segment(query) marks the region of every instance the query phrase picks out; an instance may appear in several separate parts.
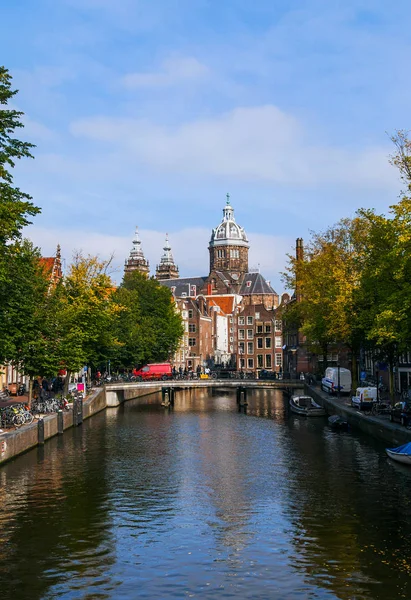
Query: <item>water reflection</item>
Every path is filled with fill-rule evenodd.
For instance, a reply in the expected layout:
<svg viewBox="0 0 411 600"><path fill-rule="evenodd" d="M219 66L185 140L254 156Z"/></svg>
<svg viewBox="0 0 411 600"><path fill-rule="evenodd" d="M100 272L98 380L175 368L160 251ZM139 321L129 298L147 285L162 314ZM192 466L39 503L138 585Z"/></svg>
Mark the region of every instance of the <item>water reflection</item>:
<svg viewBox="0 0 411 600"><path fill-rule="evenodd" d="M135 400L97 416L0 470L0 586L2 598L180 598L185 596L207 598L330 598L380 600L408 597L410 555L409 540L411 523L410 494L411 472L386 460L382 447L363 437L329 430L325 419L304 419L288 413L287 403L279 391L259 390L248 396L247 414L238 412L235 394L222 390L218 393L189 390L178 392L173 411L162 408L158 394Z"/></svg>

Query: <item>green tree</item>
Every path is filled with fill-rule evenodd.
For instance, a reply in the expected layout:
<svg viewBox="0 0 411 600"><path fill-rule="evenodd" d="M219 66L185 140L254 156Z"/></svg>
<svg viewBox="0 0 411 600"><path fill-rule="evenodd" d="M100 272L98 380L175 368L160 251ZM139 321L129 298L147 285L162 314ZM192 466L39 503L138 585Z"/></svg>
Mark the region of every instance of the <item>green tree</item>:
<svg viewBox="0 0 411 600"><path fill-rule="evenodd" d="M27 240L18 240L8 246L7 261L3 255L0 259L2 273L7 285L0 285L0 360L11 362L22 372L30 377L31 382L36 375L50 375L55 372L57 363L53 343L53 329L50 322L54 313L50 306L49 279L40 261L40 252Z"/></svg>
<svg viewBox="0 0 411 600"><path fill-rule="evenodd" d="M115 294L115 301L125 309L121 311L117 325L117 337L120 343L114 361L117 366L127 368L152 362L170 360L177 349L183 333L182 319L176 309L169 289L160 285L156 280L148 279L136 271L125 275L123 282Z"/></svg>
<svg viewBox="0 0 411 600"><path fill-rule="evenodd" d="M59 345L58 353L60 360L60 368L67 368L68 374L66 381L67 386L70 373L77 371L85 365L98 365L105 356L111 352L118 344L116 337L116 322L123 309L121 305L113 301L115 288L112 280L108 273L110 261L101 261L97 257L89 256L85 257L79 253L74 256L73 262L70 266L67 275L55 291L58 307L55 323Z"/></svg>
<svg viewBox="0 0 411 600"><path fill-rule="evenodd" d="M359 216L355 219L344 219L324 232L313 234L304 251L304 256L298 259L290 255L285 280L288 286L296 290L296 301L286 308L286 323L290 320L299 327L306 340L307 346L312 353L322 355L324 367L327 363L327 355L331 346L346 345L350 347L353 362L352 367L354 379L357 371L356 358L359 351L362 333L358 317L355 292L359 284L359 275L361 268L361 247L358 242L363 226Z"/></svg>
<svg viewBox="0 0 411 600"><path fill-rule="evenodd" d="M0 246L3 253L7 251L6 242L20 237L22 228L30 222L29 217L37 214L41 210L34 206L29 195L13 185L13 177L11 171L14 167L17 160L26 157L32 157L30 151L34 145L14 138L14 130L23 127L21 120L23 113L16 110L5 108L18 91L11 89L11 76L5 67L0 66L0 221L1 225L0 232Z"/></svg>

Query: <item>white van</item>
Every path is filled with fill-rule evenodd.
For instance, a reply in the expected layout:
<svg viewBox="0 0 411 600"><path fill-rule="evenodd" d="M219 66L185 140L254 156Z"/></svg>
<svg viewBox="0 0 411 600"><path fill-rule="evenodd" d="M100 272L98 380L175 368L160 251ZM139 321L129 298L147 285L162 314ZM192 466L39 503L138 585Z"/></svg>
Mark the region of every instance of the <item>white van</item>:
<svg viewBox="0 0 411 600"><path fill-rule="evenodd" d="M338 392L338 381L340 385L340 393L345 394L349 394L351 391L352 382L351 373L348 369L335 367L328 367L325 372L325 375L322 379L321 385L321 389L331 394Z"/></svg>
<svg viewBox="0 0 411 600"><path fill-rule="evenodd" d="M371 410L373 403L377 402L377 387L359 387L356 391L356 395L352 397L351 404L352 407L358 410Z"/></svg>

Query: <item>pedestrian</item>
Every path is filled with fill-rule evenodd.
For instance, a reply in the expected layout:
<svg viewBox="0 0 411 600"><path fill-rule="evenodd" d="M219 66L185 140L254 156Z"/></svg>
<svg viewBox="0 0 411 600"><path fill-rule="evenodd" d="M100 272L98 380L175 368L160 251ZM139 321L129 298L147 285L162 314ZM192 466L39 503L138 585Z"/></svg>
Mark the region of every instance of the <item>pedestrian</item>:
<svg viewBox="0 0 411 600"><path fill-rule="evenodd" d="M181 365L180 364L179 370L178 368L180 378L182 378L183 374L183 369Z"/></svg>
<svg viewBox="0 0 411 600"><path fill-rule="evenodd" d="M172 369L172 375L173 379L176 379L177 371L175 366L173 366Z"/></svg>
<svg viewBox="0 0 411 600"><path fill-rule="evenodd" d="M200 378L201 372L201 366L199 365L197 365L196 374L197 372L197 377Z"/></svg>

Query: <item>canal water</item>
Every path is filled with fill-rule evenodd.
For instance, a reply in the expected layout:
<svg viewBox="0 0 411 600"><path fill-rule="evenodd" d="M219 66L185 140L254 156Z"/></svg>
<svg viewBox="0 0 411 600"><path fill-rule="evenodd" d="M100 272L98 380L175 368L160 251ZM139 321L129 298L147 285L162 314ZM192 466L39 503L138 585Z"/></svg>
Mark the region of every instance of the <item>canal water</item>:
<svg viewBox="0 0 411 600"><path fill-rule="evenodd" d="M286 398L278 391L260 390L250 395L247 414L238 412L234 394L193 390L177 393L174 411L161 408L155 395L104 412L0 469L0 599L147 599L218 598L289 600L324 599L355 599L392 600L411 597L411 470L388 461L383 446L362 435L332 432L323 418L305 419L288 413Z"/></svg>

